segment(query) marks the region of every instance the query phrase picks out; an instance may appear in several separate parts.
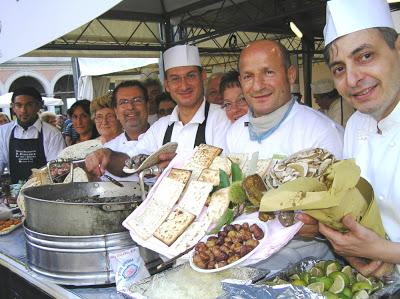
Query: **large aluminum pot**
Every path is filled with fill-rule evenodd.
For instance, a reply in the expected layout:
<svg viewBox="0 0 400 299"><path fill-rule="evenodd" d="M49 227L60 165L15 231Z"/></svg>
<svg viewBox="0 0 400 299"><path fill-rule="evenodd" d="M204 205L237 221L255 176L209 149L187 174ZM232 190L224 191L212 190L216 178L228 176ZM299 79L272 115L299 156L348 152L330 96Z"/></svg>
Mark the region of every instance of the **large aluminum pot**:
<svg viewBox="0 0 400 299"><path fill-rule="evenodd" d="M45 234L64 236L81 236L100 235L121 232L125 230L121 224L124 219L141 203L141 194L138 182L122 182L124 187L117 186L110 182L92 182L90 183L74 183L49 185L27 188L22 191L25 199L26 219L26 224L29 229Z"/></svg>

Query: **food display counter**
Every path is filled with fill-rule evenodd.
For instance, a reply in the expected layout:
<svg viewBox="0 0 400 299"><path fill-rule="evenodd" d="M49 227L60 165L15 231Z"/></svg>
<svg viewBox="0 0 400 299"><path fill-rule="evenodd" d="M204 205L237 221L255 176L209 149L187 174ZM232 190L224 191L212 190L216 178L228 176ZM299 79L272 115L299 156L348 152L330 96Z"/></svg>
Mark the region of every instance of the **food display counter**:
<svg viewBox="0 0 400 299"><path fill-rule="evenodd" d="M67 287L55 284L41 277L26 267L27 258L26 251L25 237L23 227L19 228L7 235L0 236L0 298L72 298L83 298L92 299L96 298L124 299L122 295L118 294L114 285L86 287Z"/></svg>

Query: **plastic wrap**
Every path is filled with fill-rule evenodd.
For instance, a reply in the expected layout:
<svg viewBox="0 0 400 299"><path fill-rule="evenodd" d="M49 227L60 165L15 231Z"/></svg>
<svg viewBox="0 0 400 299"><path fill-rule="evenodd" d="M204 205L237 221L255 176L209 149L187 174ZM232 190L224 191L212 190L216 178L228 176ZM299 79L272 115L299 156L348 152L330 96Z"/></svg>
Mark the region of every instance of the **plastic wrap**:
<svg viewBox="0 0 400 299"><path fill-rule="evenodd" d="M266 285L265 282L278 277L287 281L292 274L310 270L320 260L308 258L300 262L272 275L267 276L266 278L253 284L249 284L244 281L236 280L225 280L221 282L225 294L218 297L218 299L238 298L242 299L275 298L302 298L306 299L325 298L324 296L313 292L307 288L299 286L294 286L290 284L286 284L271 286ZM394 273L391 277L384 279L386 286L369 296L370 299L387 298L395 299L400 298L400 277Z"/></svg>

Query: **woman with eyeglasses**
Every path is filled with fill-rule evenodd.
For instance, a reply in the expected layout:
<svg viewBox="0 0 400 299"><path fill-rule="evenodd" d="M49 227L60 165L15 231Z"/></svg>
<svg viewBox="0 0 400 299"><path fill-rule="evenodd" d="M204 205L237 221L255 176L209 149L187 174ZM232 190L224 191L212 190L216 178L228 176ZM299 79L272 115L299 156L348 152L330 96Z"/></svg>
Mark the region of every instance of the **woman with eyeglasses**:
<svg viewBox="0 0 400 299"><path fill-rule="evenodd" d="M111 93L107 93L107 94L97 98L92 101L90 105L90 110L92 118L94 121L97 130L100 135L99 140L100 138L101 143L103 144L113 139L122 133L122 128L121 124L117 118L114 110L111 103Z"/></svg>
<svg viewBox="0 0 400 299"><path fill-rule="evenodd" d="M236 70L232 70L227 73L221 78L220 87L220 92L223 96L223 103L222 107L225 111L228 118L232 123L244 115L248 113L248 105L243 95L239 80L239 74Z"/></svg>

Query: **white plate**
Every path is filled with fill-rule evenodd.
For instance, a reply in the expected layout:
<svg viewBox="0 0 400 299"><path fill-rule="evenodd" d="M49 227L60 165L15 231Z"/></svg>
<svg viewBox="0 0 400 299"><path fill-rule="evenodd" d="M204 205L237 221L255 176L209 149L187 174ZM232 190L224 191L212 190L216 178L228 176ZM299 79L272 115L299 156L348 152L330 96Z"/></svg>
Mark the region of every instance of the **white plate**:
<svg viewBox="0 0 400 299"><path fill-rule="evenodd" d="M198 272L206 273L210 273L222 271L238 265L246 260L250 257L260 248L267 238L267 228L265 222L263 222L259 220L254 219L250 220L251 219L247 219L243 220L238 220L231 223L232 224L242 224L246 222L251 226L251 225L256 224L263 230L264 234L264 235L263 239L259 240L259 244L250 252L236 261L225 266L220 268L210 269L204 269L197 267L193 261L193 256L195 252L195 249L192 250L189 257L189 262L192 269ZM204 242L205 243L209 237L213 236L217 236L217 234L213 235L206 235L206 236L202 238L200 242Z"/></svg>

